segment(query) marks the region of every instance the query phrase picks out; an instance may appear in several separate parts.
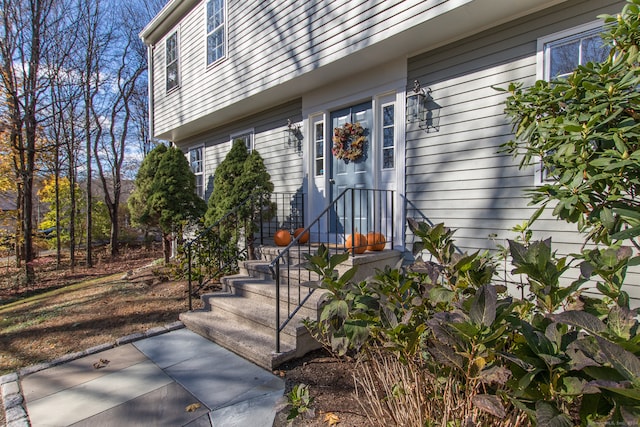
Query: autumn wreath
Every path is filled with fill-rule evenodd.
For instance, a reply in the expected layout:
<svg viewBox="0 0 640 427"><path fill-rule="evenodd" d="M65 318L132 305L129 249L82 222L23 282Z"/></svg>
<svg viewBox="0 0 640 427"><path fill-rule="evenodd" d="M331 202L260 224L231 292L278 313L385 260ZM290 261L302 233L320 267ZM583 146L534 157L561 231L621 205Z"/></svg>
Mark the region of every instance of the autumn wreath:
<svg viewBox="0 0 640 427"><path fill-rule="evenodd" d="M354 161L360 158L364 155L364 151L366 139L364 135L365 131L363 127L358 123L345 123L343 126L334 128L332 154L338 159L342 159L350 161Z"/></svg>

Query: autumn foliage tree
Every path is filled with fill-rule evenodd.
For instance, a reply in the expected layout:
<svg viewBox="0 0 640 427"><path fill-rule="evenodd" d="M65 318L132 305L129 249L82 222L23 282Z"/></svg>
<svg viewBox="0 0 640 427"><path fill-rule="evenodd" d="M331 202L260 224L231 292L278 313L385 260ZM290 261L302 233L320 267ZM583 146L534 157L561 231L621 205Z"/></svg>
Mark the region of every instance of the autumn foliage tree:
<svg viewBox="0 0 640 427"><path fill-rule="evenodd" d="M58 238L65 245L69 244L72 238L76 239L75 244L83 243L83 234L70 234L70 229L78 229L85 226L84 217L72 214L75 209L86 210L85 198L80 187L77 183L72 187L70 179L66 177L62 177L56 180L53 176L45 180L42 187L38 192L39 199L43 206L50 206L49 210L45 212L42 220L39 225L40 230L50 230L49 236ZM93 233L96 239L105 240L109 237L110 222L107 208L103 202L96 199L92 206L92 215L94 219L92 223ZM71 198L72 188L74 188L75 198L79 203L72 209ZM56 208L56 196L60 204ZM70 226L73 220L75 222L74 227ZM52 246L56 243L52 240Z"/></svg>

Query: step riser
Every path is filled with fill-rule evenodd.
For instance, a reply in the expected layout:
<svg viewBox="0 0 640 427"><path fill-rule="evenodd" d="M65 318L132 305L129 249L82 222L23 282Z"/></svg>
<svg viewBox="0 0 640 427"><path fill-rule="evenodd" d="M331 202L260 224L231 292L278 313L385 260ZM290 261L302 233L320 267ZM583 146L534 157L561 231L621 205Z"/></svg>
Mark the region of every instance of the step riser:
<svg viewBox="0 0 640 427"><path fill-rule="evenodd" d="M249 299L242 296L238 297L234 297L234 301L229 301L228 298L221 298L215 295L204 295L202 299L204 303L203 311L211 311L220 306L224 310L237 312L239 316L249 317L253 314L250 310L246 315L247 308L254 307L258 304L266 308L270 320L275 326L275 313L276 311L275 300L257 295ZM315 299L306 302L296 313L297 318L303 319L308 318L316 320L320 317L320 312L318 308L318 301ZM294 311L298 304L289 304L281 301L280 306L281 319L285 319L289 311ZM231 291L229 294L234 295Z"/></svg>
<svg viewBox="0 0 640 427"><path fill-rule="evenodd" d="M318 249L316 246L310 247L304 245L300 246L295 246L291 247L288 253L281 258L282 261L288 264L299 264L307 261L305 254L315 254ZM280 255L280 254L284 249L284 247L263 246L259 248L257 252L262 260L270 262ZM331 254L343 253L345 251L344 247L340 246L341 247L329 249Z"/></svg>
<svg viewBox="0 0 640 427"><path fill-rule="evenodd" d="M311 281L316 281L320 280L320 276L315 273L309 271L302 267L294 266L280 265L280 273L281 283L285 283L288 281L293 284ZM248 263L241 263L239 269L239 274L250 277L271 280L275 278L266 265L262 264Z"/></svg>
<svg viewBox="0 0 640 427"><path fill-rule="evenodd" d="M222 291L232 294L239 298L243 298L257 303L261 303L275 308L276 302L276 290L274 286L257 287L256 285L246 286L241 283L223 283L223 287ZM288 290L286 286L280 286L280 303L282 307L288 303L296 305L309 295L309 288L300 288L292 285ZM323 290L316 290L308 299L304 306L306 310L316 311L324 292ZM205 294L201 297L206 307L211 299L216 298L215 294ZM312 316L312 312L308 315Z"/></svg>
<svg viewBox="0 0 640 427"><path fill-rule="evenodd" d="M187 328L233 352L258 365L268 370L271 370L277 367L278 363L274 353L275 348L275 344L258 349L248 346L240 344L238 340L225 334L218 329L215 324L207 321L203 321L192 315L197 315L197 313L183 313L180 318ZM292 355L284 360L286 361L295 357L295 350L290 346L287 353Z"/></svg>
<svg viewBox="0 0 640 427"><path fill-rule="evenodd" d="M271 339L271 351L275 351L275 341L276 333L274 328L230 312L220 310L218 314L222 315L229 321L235 321L239 325L246 327L246 329L269 336ZM299 334L294 331L292 335L291 328L287 328L281 332L280 337L281 343L289 347L294 348L297 340L305 335L309 335L308 331L305 333L300 332Z"/></svg>

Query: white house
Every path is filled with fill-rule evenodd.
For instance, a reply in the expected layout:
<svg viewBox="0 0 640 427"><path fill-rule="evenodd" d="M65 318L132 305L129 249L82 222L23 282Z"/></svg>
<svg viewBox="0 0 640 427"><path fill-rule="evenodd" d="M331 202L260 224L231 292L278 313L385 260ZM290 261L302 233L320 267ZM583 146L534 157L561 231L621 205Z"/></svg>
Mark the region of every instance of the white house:
<svg viewBox="0 0 640 427"><path fill-rule="evenodd" d="M249 148L260 150L278 192L298 192L306 195L305 221L310 221L329 204L341 188L351 186L395 190L394 248L408 248L413 240L406 227L405 217L422 218L457 229L457 244L464 250L493 249L515 235L510 228L528 219L534 209L523 191L539 182L542 174L534 168L519 170L515 160L498 152L501 144L512 138L511 127L503 112L505 95L493 89L517 81L529 86L537 79L546 79L599 54L600 13L617 14L626 2L614 0L342 0L288 1L236 0L171 0L140 34L148 47L151 135L172 142L187 152L204 198L211 193L215 170L237 138L243 138ZM360 122L368 132L364 156L357 163L336 159L331 152L333 129L347 122ZM536 238L552 237L554 248L565 254L577 249L582 240L573 226L556 220L549 213L535 223ZM640 303L640 273L628 273L628 292ZM426 98L423 109L415 111L414 84ZM293 131L299 131L300 139L292 139Z"/></svg>

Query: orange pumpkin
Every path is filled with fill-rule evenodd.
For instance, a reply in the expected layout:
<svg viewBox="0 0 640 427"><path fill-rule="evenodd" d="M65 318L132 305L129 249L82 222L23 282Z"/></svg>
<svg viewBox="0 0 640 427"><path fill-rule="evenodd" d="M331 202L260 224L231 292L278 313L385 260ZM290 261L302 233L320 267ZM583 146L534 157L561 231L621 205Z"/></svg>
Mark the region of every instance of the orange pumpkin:
<svg viewBox="0 0 640 427"><path fill-rule="evenodd" d="M281 229L276 232L274 236L274 241L276 245L281 246L287 246L291 241L291 235L289 231L287 230Z"/></svg>
<svg viewBox="0 0 640 427"><path fill-rule="evenodd" d="M295 230L293 235L296 239L299 235L300 237L298 241L299 244L304 244L308 242L309 238L309 231L305 232L304 235L300 236L304 230L304 229L305 228L301 227Z"/></svg>
<svg viewBox="0 0 640 427"><path fill-rule="evenodd" d="M361 254L365 252L367 248L367 237L360 233L355 233L348 236L346 240L345 246L349 252L354 252L357 254Z"/></svg>
<svg viewBox="0 0 640 427"><path fill-rule="evenodd" d="M384 249L386 242L385 236L381 233L377 232L369 232L366 237L367 237L367 244L368 242L367 250L372 251L381 251Z"/></svg>

